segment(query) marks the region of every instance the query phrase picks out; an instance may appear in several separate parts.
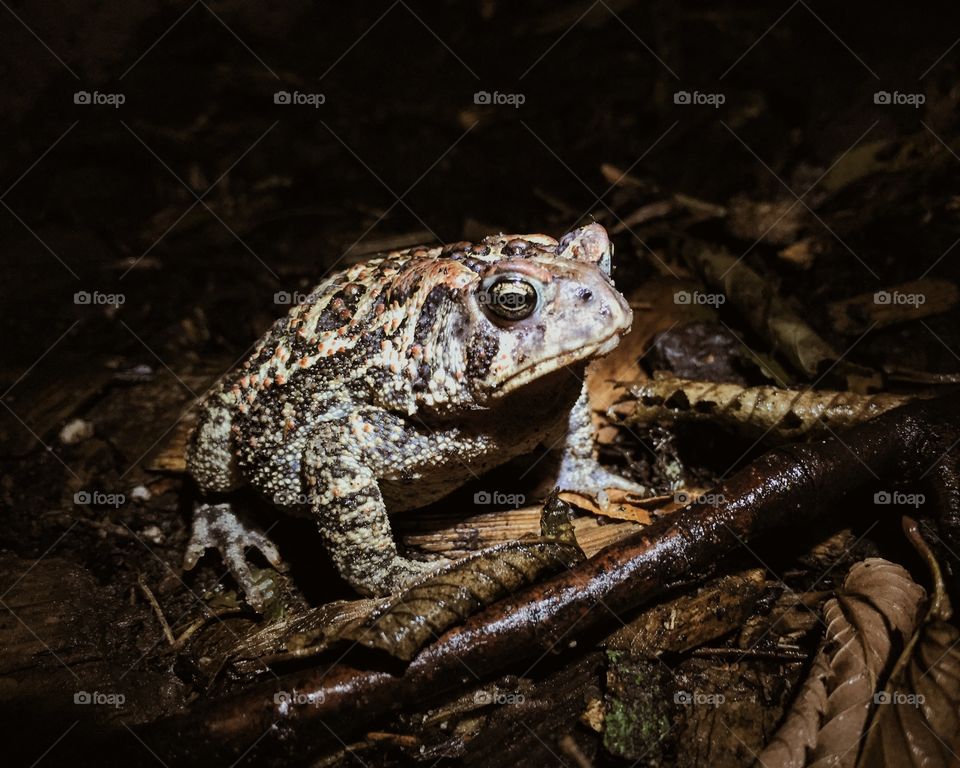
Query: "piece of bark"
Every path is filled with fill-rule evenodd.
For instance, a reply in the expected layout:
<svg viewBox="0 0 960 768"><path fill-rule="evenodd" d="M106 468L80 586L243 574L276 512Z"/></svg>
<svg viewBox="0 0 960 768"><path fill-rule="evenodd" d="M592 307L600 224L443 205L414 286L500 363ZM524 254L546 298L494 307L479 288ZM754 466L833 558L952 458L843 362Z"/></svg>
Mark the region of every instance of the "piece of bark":
<svg viewBox="0 0 960 768"><path fill-rule="evenodd" d="M461 558L484 548L516 540L528 535L537 535L540 525L540 508L532 506L514 510L507 510L464 517L454 510L422 515L397 516L393 523L405 547L420 552ZM574 518L573 525L577 544L589 558L605 547L639 530L640 526L632 522L612 523L589 516Z"/></svg>
<svg viewBox="0 0 960 768"><path fill-rule="evenodd" d="M795 647L798 640L812 631L822 629L819 613L820 606L830 597L830 593L825 591L816 591L799 594L788 590L780 595L768 615L753 615L745 623L738 639L737 646L745 651L764 641L768 641L770 646L785 647Z"/></svg>
<svg viewBox="0 0 960 768"><path fill-rule="evenodd" d="M37 446L37 437L45 444L53 442L60 428L73 418L84 413L91 403L103 394L111 378L111 372L100 370L83 370L65 381L60 377L31 382L29 386L19 383L10 393L7 399L16 416L5 409L0 417L0 452L4 455L23 455ZM5 372L4 379L13 383L19 374ZM69 365L66 370L75 371Z"/></svg>
<svg viewBox="0 0 960 768"><path fill-rule="evenodd" d="M721 577L710 582L692 595L684 595L646 610L607 639L606 646L612 650L625 650L634 655L656 656L666 652L683 653L727 635L743 625L752 612L755 603L767 586L763 569L755 568L746 571Z"/></svg>
<svg viewBox="0 0 960 768"><path fill-rule="evenodd" d="M800 675L802 665L800 661L764 660L738 654L725 663L715 658L693 657L680 664L672 681L673 693L668 692L668 700L675 702L670 725L676 725L669 736L675 743L675 758L661 764L689 768L742 768L748 764L762 744L764 734L772 733L781 717L790 683Z"/></svg>
<svg viewBox="0 0 960 768"><path fill-rule="evenodd" d="M4 617L0 625L0 672L7 685L13 685L24 696L63 695L66 690L80 689L94 681L110 679L108 664L95 639L98 633L96 613L101 607L95 581L89 572L60 558L50 557L35 563L5 554L0 560L0 609Z"/></svg>
<svg viewBox="0 0 960 768"><path fill-rule="evenodd" d="M674 704L668 695L673 686L673 676L670 669L662 661L632 655L621 651L609 651L603 722L603 741L606 751L617 757L628 760L635 765L645 758L650 766L664 764L668 746L665 742L675 721Z"/></svg>

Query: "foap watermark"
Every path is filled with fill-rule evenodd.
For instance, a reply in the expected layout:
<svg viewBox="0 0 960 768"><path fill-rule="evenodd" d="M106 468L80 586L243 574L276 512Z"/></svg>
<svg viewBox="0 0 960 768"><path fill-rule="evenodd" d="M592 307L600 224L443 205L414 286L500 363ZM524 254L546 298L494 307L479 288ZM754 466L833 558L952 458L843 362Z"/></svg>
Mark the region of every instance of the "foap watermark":
<svg viewBox="0 0 960 768"><path fill-rule="evenodd" d="M918 508L925 504L925 495L921 493L905 493L898 491L879 491L874 494L874 503L878 505L912 506Z"/></svg>
<svg viewBox="0 0 960 768"><path fill-rule="evenodd" d="M275 304L282 305L298 305L308 303L313 299L313 295L304 293L297 291L290 292L284 291L279 291L274 294L273 300Z"/></svg>
<svg viewBox="0 0 960 768"><path fill-rule="evenodd" d="M691 92L682 90L674 93L673 98L674 104L682 105L710 106L717 108L724 104L726 100L725 94L717 92L703 92L695 91Z"/></svg>
<svg viewBox="0 0 960 768"><path fill-rule="evenodd" d="M473 99L475 105L506 105L518 108L524 104L526 100L525 95L521 93L504 93L497 91L492 92L484 91L479 91L474 93Z"/></svg>
<svg viewBox="0 0 960 768"><path fill-rule="evenodd" d="M509 312L517 312L522 310L537 298L535 293L516 289L493 292L489 291L482 291L475 295L479 304L498 307ZM517 286L524 285L521 283L511 284Z"/></svg>
<svg viewBox="0 0 960 768"><path fill-rule="evenodd" d="M725 703L725 695L718 693L705 693L698 691L690 691L680 690L675 692L673 699L675 704L687 706L711 706L716 707Z"/></svg>
<svg viewBox="0 0 960 768"><path fill-rule="evenodd" d="M273 99L275 104L280 105L309 106L314 108L318 108L326 102L326 96L322 93L306 93L298 91L291 91L279 90L274 93Z"/></svg>
<svg viewBox="0 0 960 768"><path fill-rule="evenodd" d="M903 705L912 706L918 708L925 703L925 698L923 694L904 693L897 691L892 692L884 691L879 691L874 694L873 700L876 705Z"/></svg>
<svg viewBox="0 0 960 768"><path fill-rule="evenodd" d="M75 691L73 697L74 705L87 705L110 706L115 708L119 708L123 706L125 702L125 695L122 693L109 693L97 691L90 692L86 691Z"/></svg>
<svg viewBox="0 0 960 768"><path fill-rule="evenodd" d="M75 305L86 305L109 306L119 307L125 303L125 295L121 293L105 293L98 291L79 291L74 293L73 300Z"/></svg>
<svg viewBox="0 0 960 768"><path fill-rule="evenodd" d="M684 491L679 491L674 494L674 499L675 503L685 506L694 503L700 504L719 505L725 503L725 495L718 493L706 493L697 495Z"/></svg>
<svg viewBox="0 0 960 768"><path fill-rule="evenodd" d="M910 306L919 307L926 303L926 298L925 294L919 293L906 293L898 291L879 291L874 293L873 300L875 305L906 306Z"/></svg>
<svg viewBox="0 0 960 768"><path fill-rule="evenodd" d="M314 506L320 501L320 497L314 493L297 493L293 491L278 491L272 498L272 503L276 506Z"/></svg>
<svg viewBox="0 0 960 768"><path fill-rule="evenodd" d="M925 94L921 93L904 93L897 91L890 92L881 90L874 93L873 99L875 104L880 105L909 106L918 108L925 103L926 99Z"/></svg>
<svg viewBox="0 0 960 768"><path fill-rule="evenodd" d="M698 291L692 291L681 290L674 293L674 303L678 305L706 305L718 307L724 304L726 300L725 294L719 293L706 293Z"/></svg>
<svg viewBox="0 0 960 768"><path fill-rule="evenodd" d="M87 490L82 490L74 493L73 500L76 505L110 507L118 508L127 502L124 494L120 493L109 493L98 490L89 491Z"/></svg>
<svg viewBox="0 0 960 768"><path fill-rule="evenodd" d="M514 705L523 704L525 700L525 695L515 692L506 692L495 690L491 691L482 689L477 691L474 695L474 702L480 706L484 706L492 704L497 705Z"/></svg>
<svg viewBox="0 0 960 768"><path fill-rule="evenodd" d="M273 700L275 704L285 709L292 707L312 706L317 707L325 701L325 694L322 690L318 691L312 691L308 693L299 692L295 690L289 691L277 691L274 695Z"/></svg>
<svg viewBox="0 0 960 768"><path fill-rule="evenodd" d="M526 497L522 494L509 494L496 491L491 492L487 491L479 491L474 494L474 503L478 505L486 505L509 506L518 508L524 505Z"/></svg>
<svg viewBox="0 0 960 768"><path fill-rule="evenodd" d="M126 100L126 96L121 93L107 93L96 91L90 92L83 90L75 92L73 96L73 103L79 105L106 106L118 108L124 104Z"/></svg>

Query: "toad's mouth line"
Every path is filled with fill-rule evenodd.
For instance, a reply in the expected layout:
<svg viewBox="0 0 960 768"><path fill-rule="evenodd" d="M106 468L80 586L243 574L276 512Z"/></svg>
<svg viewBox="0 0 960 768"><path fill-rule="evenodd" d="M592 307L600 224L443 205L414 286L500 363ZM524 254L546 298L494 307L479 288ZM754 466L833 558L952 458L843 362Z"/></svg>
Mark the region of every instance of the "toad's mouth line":
<svg viewBox="0 0 960 768"><path fill-rule="evenodd" d="M566 357L570 357L570 363L585 361L604 356L610 352L618 345L620 337L627 332L615 331L606 337L591 344L572 350L567 350L529 365L517 371L499 385L494 393L494 397L510 392L534 379L538 378L540 369L546 368L560 368L552 365L556 360Z"/></svg>

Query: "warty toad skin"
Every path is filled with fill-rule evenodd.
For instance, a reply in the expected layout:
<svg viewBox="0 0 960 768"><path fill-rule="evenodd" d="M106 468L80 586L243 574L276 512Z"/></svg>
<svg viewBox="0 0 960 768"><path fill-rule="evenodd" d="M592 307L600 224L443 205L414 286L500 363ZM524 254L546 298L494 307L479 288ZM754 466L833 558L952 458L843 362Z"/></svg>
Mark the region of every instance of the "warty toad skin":
<svg viewBox="0 0 960 768"><path fill-rule="evenodd" d="M249 485L280 509L314 517L324 546L343 578L363 594L387 594L401 589L438 565L402 558L392 536L388 514L426 505L486 471L540 445L561 452L557 484L604 498L604 488L637 488L597 464L583 376L587 362L610 351L630 328L632 311L609 277L612 247L603 227L591 224L568 233L559 242L542 234L489 236L482 241L396 251L332 274L271 327L246 362L225 375L205 397L188 452L188 469L201 491L183 567L192 568L208 547L216 547L251 605L260 611L269 595L253 577L245 555L246 547L258 548L277 568L282 565L278 551L263 533L244 523L227 493Z"/></svg>

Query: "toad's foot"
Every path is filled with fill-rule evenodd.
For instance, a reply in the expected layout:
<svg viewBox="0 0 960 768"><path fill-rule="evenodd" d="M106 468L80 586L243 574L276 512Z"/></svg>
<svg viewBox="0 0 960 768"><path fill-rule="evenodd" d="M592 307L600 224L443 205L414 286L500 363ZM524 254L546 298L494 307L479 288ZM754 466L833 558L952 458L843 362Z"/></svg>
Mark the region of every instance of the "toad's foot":
<svg viewBox="0 0 960 768"><path fill-rule="evenodd" d="M578 458L568 455L563 460L556 485L561 489L589 494L594 497L600 507L606 509L610 504L607 489L622 490L642 496L649 496L649 490L643 486L609 471L592 458Z"/></svg>
<svg viewBox="0 0 960 768"><path fill-rule="evenodd" d="M258 612L262 612L266 605L274 596L272 579L255 576L247 560L246 549L252 547L258 550L275 569L283 571L285 567L275 546L266 535L244 524L232 509L230 503L199 503L195 508L191 538L185 553L183 565L184 570L191 570L209 547L217 549L229 571L242 591L247 603Z"/></svg>

